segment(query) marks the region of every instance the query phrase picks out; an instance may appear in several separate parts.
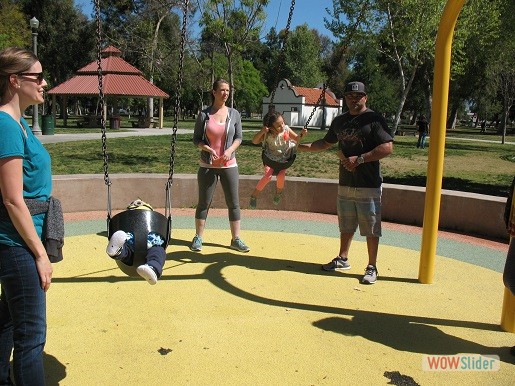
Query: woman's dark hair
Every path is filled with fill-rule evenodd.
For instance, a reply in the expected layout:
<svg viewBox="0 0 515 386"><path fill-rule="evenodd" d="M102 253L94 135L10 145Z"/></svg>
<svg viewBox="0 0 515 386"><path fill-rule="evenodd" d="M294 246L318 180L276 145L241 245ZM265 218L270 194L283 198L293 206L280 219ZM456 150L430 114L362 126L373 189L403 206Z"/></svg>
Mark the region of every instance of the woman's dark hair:
<svg viewBox="0 0 515 386"><path fill-rule="evenodd" d="M230 85L230 83L226 80L222 78L218 78L218 79L214 81L212 88L212 90L218 90L218 88L222 85L220 84L225 84Z"/></svg>
<svg viewBox="0 0 515 386"><path fill-rule="evenodd" d="M1 51L0 52L0 97L3 97L8 87L10 75L25 72L33 66L39 60L33 52L19 47L8 47Z"/></svg>
<svg viewBox="0 0 515 386"><path fill-rule="evenodd" d="M276 122L278 118L282 116L283 115L279 112L274 110L265 114L263 121L264 126L268 127L272 127L275 122Z"/></svg>

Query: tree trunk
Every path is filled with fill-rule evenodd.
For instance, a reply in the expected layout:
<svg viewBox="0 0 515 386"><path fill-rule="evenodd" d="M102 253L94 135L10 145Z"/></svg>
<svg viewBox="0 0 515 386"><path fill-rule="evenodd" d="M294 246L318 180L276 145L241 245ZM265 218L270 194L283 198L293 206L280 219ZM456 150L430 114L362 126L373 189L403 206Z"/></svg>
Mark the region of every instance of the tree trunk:
<svg viewBox="0 0 515 386"><path fill-rule="evenodd" d="M229 45L230 44L225 43L226 52L227 56L228 64L228 72L230 87L230 107L234 109L234 82L232 56L232 51Z"/></svg>
<svg viewBox="0 0 515 386"><path fill-rule="evenodd" d="M447 123L446 125L447 129L455 129L456 119L457 119L458 107L458 102L457 104L456 102L452 104L451 111L448 118Z"/></svg>
<svg viewBox="0 0 515 386"><path fill-rule="evenodd" d="M427 82L427 112L428 110L427 118L430 123L432 108L432 94L431 83L429 82Z"/></svg>
<svg viewBox="0 0 515 386"><path fill-rule="evenodd" d="M155 51L157 50L158 40L158 36L161 23L165 17L164 15L159 17L155 28L151 46L151 53L149 63L150 77L150 81L153 85L154 62L155 60ZM148 116L153 122L154 112L154 100L151 96L148 100Z"/></svg>
<svg viewBox="0 0 515 386"><path fill-rule="evenodd" d="M417 67L415 66L412 73L410 78L407 84L402 91L402 94L399 103L394 121L393 128L393 132L395 136L399 124L401 119L401 115L407 98L407 96L411 88L417 69Z"/></svg>
<svg viewBox="0 0 515 386"><path fill-rule="evenodd" d="M507 123L509 114L510 106L509 100L506 98L504 98L503 103L503 117L501 121L501 125L502 139L500 143L505 144L506 140L507 128Z"/></svg>

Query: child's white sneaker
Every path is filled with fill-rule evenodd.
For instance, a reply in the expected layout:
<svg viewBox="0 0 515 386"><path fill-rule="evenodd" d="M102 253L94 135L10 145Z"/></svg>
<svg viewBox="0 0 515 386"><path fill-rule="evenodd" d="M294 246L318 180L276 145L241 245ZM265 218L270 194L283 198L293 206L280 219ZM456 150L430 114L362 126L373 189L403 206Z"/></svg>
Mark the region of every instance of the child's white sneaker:
<svg viewBox="0 0 515 386"><path fill-rule="evenodd" d="M138 274L146 280L149 284L154 285L157 283L157 275L153 268L147 264L144 264L139 266L136 270Z"/></svg>
<svg viewBox="0 0 515 386"><path fill-rule="evenodd" d="M127 235L125 231L119 230L114 233L111 237L109 241L108 245L106 249L106 253L111 257L115 257L119 255L121 252L122 248L126 241L127 237Z"/></svg>

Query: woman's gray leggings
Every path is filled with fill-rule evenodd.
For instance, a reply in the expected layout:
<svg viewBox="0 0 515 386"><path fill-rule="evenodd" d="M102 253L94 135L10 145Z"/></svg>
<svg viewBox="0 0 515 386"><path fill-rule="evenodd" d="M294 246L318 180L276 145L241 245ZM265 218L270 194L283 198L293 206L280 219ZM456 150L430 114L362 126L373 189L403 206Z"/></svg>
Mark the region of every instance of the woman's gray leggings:
<svg viewBox="0 0 515 386"><path fill-rule="evenodd" d="M199 195L195 218L205 220L207 217L208 211L211 205L218 179L219 179L223 189L226 203L228 210L229 221L239 221L241 217L240 215L239 194L239 171L237 166L228 168L210 168L200 167L198 171L197 176Z"/></svg>

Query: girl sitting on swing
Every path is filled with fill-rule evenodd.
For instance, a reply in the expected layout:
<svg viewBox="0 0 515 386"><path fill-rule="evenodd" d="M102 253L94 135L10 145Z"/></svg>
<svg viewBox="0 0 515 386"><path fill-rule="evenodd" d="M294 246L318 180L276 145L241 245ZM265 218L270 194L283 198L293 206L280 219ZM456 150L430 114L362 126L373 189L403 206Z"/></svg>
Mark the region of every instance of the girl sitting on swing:
<svg viewBox="0 0 515 386"><path fill-rule="evenodd" d="M263 143L263 147L262 158L265 170L265 174L258 183L254 191L251 196L249 207L255 210L257 203L257 199L260 193L271 180L273 175L276 175L276 192L273 199L274 204L278 205L282 196L284 187L286 171L293 163L296 157L296 151L300 137L307 133L307 129L303 127L300 136L285 124L282 114L276 111L273 111L266 114L264 118L264 126L259 132L255 134L252 141L255 144Z"/></svg>

